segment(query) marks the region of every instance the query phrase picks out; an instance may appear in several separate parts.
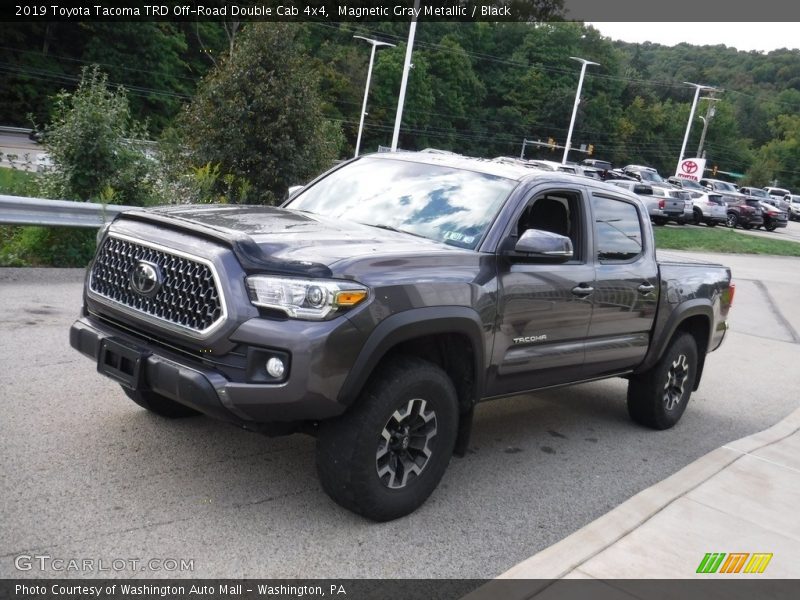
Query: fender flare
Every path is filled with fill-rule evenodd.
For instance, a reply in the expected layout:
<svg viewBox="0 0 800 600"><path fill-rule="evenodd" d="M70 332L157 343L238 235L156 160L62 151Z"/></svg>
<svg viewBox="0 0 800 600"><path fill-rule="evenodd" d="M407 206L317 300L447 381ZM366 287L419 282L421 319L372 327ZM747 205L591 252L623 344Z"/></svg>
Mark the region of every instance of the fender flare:
<svg viewBox="0 0 800 600"><path fill-rule="evenodd" d="M645 357L644 361L635 369L634 374L639 374L648 370L654 366L663 355L668 345L673 338L680 325L690 318L700 316L707 318L708 322L708 340L712 340L714 319L713 308L707 299L694 299L682 302L670 315L660 333L656 334L658 338L653 338L650 349ZM707 350L702 356L698 356L698 383Z"/></svg>
<svg viewBox="0 0 800 600"><path fill-rule="evenodd" d="M338 402L349 407L358 396L372 373L383 358L397 344L416 338L439 334L452 333L466 335L472 345L475 388L473 404L482 396L485 380L484 355L484 327L477 312L470 308L458 306L443 306L412 309L395 314L380 322L367 339L345 381L338 395Z"/></svg>

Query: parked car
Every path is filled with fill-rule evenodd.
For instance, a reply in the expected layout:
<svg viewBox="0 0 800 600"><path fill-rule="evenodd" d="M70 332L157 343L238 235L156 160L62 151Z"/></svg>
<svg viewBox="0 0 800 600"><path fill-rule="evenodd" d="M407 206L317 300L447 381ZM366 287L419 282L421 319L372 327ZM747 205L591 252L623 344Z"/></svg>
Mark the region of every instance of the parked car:
<svg viewBox="0 0 800 600"><path fill-rule="evenodd" d="M772 187L767 186L762 189L767 192L770 197L780 200L784 199L786 195L791 195L791 191L784 188Z"/></svg>
<svg viewBox="0 0 800 600"><path fill-rule="evenodd" d="M784 199L789 203L789 218L792 220L800 220L800 195L791 195L791 194L784 197Z"/></svg>
<svg viewBox="0 0 800 600"><path fill-rule="evenodd" d="M726 224L732 228L739 226L745 229L750 229L763 225L763 219L761 207L759 201L748 197L737 190L734 185L728 182L716 179L704 178L699 181L707 190L720 194L726 204L727 214Z"/></svg>
<svg viewBox="0 0 800 600"><path fill-rule="evenodd" d="M773 205L763 201L759 201L762 211L764 229L768 231L773 231L778 228L783 228L787 227L788 221L788 213Z"/></svg>
<svg viewBox="0 0 800 600"><path fill-rule="evenodd" d="M779 198L772 196L765 190L760 188L746 187L739 188L739 192L747 196L752 199L755 199L763 203L771 204L781 210L788 213L789 207L789 203L785 201L783 197Z"/></svg>
<svg viewBox="0 0 800 600"><path fill-rule="evenodd" d="M721 180L709 178L702 178L699 183L707 190L721 194L723 196L723 200L728 204L737 201L744 201L747 197L740 193L732 183Z"/></svg>
<svg viewBox="0 0 800 600"><path fill-rule="evenodd" d="M639 196L647 209L652 222L657 225L664 225L671 220L683 225L693 219L692 206L686 207L692 201L679 190L669 189L659 186L655 186L637 181L612 180L607 183L630 191Z"/></svg>
<svg viewBox="0 0 800 600"><path fill-rule="evenodd" d="M704 192L698 197L692 198L693 218L696 225L703 223L710 227L714 227L718 224L724 224L727 220L727 214L726 205L723 200L721 195L710 192Z"/></svg>
<svg viewBox="0 0 800 600"><path fill-rule="evenodd" d="M613 169L612 163L608 161L597 159L585 159L581 161L582 165L594 168L600 171L609 171Z"/></svg>
<svg viewBox="0 0 800 600"><path fill-rule="evenodd" d="M321 175L280 207L185 205L123 212L101 233L96 254L88 268L80 315L70 330L70 345L92 361L94 370L118 384L133 402L159 416L176 417L202 413L248 430L276 435L306 432L316 438L316 467L322 487L340 506L382 522L411 513L433 493L453 456L467 453L474 408L481 401L604 378L625 377L629 415L639 424L664 431L678 423L700 381L707 355L723 343L734 293L730 269L713 263L659 258L642 204L632 194L586 178L449 155L422 153L388 153L358 157ZM113 437L114 420L109 420L96 434ZM164 451L164 462L180 460Z"/></svg>
<svg viewBox="0 0 800 600"><path fill-rule="evenodd" d="M621 170L627 175L633 177L643 182L658 184L665 184L667 183L660 175L655 168L638 165L627 165Z"/></svg>
<svg viewBox="0 0 800 600"><path fill-rule="evenodd" d="M698 198L708 191L699 182L674 176L667 178L667 182L676 187L685 191L687 191L691 194L692 198Z"/></svg>

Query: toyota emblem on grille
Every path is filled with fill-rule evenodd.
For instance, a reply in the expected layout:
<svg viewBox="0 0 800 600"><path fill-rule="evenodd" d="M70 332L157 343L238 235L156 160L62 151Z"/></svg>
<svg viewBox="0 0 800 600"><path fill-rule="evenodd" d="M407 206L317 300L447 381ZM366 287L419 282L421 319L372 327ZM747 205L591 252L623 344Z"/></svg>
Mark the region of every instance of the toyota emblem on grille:
<svg viewBox="0 0 800 600"><path fill-rule="evenodd" d="M158 291L162 283L162 279L160 271L157 265L144 261L138 261L130 273L130 282L132 290L138 294L147 297L153 297Z"/></svg>

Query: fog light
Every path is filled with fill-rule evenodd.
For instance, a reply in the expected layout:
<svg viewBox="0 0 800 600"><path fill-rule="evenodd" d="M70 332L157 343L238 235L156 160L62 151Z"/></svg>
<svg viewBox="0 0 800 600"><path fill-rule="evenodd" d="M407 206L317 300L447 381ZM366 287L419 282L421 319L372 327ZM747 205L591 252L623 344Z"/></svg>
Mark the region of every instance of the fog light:
<svg viewBox="0 0 800 600"><path fill-rule="evenodd" d="M268 360L266 364L266 369L269 375L277 379L279 379L283 377L285 370L285 366L282 360L278 358L274 357Z"/></svg>

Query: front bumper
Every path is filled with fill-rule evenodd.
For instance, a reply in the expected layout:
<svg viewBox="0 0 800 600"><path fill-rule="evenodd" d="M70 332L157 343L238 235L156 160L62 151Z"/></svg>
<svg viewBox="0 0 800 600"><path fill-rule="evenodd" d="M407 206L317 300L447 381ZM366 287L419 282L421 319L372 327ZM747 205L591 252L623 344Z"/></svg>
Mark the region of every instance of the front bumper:
<svg viewBox="0 0 800 600"><path fill-rule="evenodd" d="M317 324L316 331L305 330L305 336L281 335L279 347L291 357L289 375L281 383L255 383L247 381L236 381L214 366L213 361L195 358L152 343L90 316L78 319L70 329L70 345L97 363L106 338L140 350L143 355L137 387L157 393L212 417L249 429L260 430L259 424L321 420L340 415L347 407L335 400L348 371L344 367L347 357L338 365L316 365L313 360L318 344L327 344L326 338L335 327L329 322ZM237 330L238 341L247 344L264 344L263 340L277 341L274 332L267 329L288 323L273 324L260 319L254 319ZM347 329L345 335L353 337L352 325L345 319L339 327ZM324 377L312 372L312 365L324 370ZM340 338L341 332L331 337Z"/></svg>

